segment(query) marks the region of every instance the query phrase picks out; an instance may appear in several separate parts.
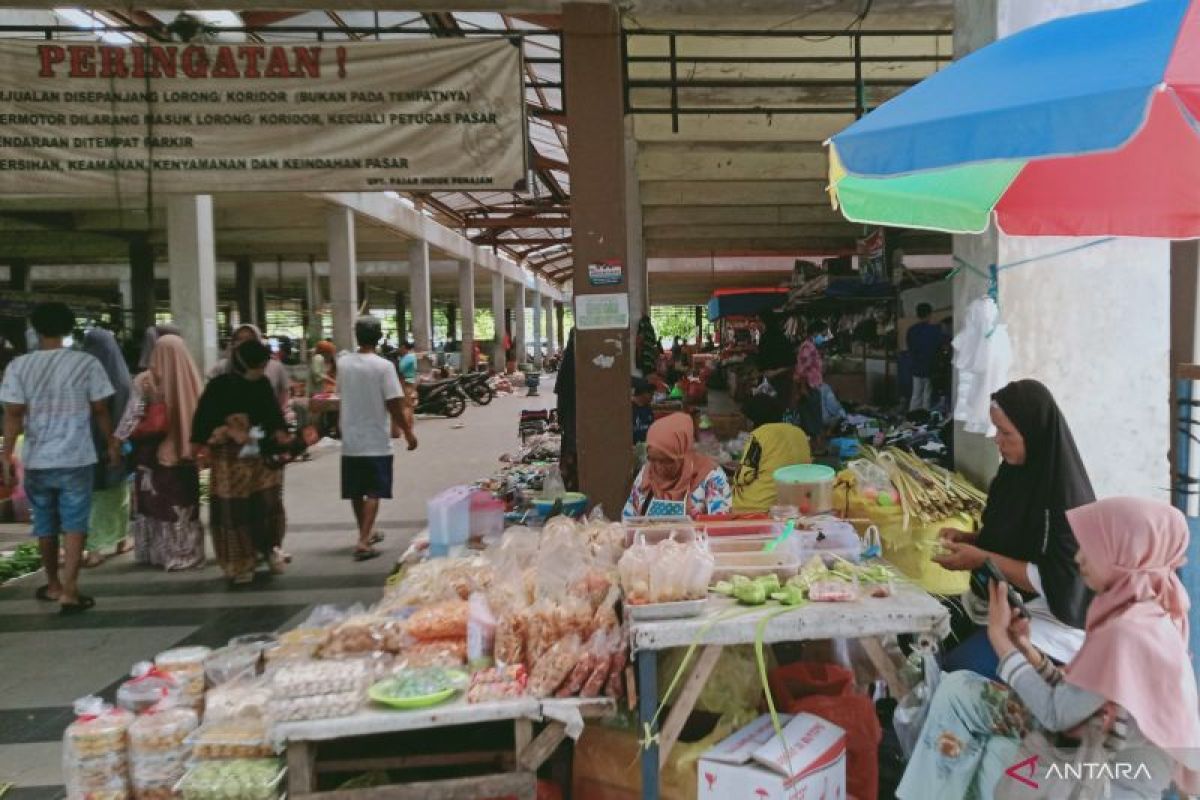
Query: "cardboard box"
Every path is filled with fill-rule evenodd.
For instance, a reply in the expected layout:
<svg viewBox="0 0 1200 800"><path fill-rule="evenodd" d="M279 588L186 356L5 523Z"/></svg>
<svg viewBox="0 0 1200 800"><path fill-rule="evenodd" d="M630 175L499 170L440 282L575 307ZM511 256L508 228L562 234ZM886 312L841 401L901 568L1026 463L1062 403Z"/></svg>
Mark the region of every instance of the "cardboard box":
<svg viewBox="0 0 1200 800"><path fill-rule="evenodd" d="M764 715L727 738L703 755L698 763L697 800L843 800L846 796L846 738L844 730L817 716L802 713L794 716L780 715L782 738L775 732L770 715Z"/></svg>

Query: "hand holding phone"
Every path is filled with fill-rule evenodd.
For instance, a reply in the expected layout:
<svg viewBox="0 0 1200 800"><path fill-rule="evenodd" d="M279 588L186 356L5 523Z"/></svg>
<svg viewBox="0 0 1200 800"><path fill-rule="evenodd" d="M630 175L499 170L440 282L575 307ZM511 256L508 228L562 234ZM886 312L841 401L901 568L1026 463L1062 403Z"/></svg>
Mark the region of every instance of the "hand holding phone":
<svg viewBox="0 0 1200 800"><path fill-rule="evenodd" d="M974 591L980 596L986 599L989 595L988 581L1006 584L1008 601L1011 608L1015 609L1023 617L1028 619L1030 615L1021 596L1008 581L992 559L987 558L982 567L972 572L970 580Z"/></svg>

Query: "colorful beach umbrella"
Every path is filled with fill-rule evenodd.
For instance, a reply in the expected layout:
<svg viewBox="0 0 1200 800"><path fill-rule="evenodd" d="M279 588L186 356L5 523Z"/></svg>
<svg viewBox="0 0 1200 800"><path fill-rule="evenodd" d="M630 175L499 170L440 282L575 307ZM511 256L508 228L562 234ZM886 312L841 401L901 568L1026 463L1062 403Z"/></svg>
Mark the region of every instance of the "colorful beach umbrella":
<svg viewBox="0 0 1200 800"><path fill-rule="evenodd" d="M1152 0L1132 6L1062 18L1020 31L964 57L863 117L830 140L830 190L834 204L851 221L961 233L982 233L992 220L1008 235L1110 235L1183 239L1200 237L1200 0Z"/></svg>

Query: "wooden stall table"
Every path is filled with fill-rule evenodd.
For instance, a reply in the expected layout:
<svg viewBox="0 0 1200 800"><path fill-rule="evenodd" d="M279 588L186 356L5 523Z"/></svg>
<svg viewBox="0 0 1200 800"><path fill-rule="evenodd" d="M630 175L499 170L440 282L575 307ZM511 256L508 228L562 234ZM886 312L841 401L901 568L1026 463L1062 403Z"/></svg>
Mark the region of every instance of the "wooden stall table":
<svg viewBox="0 0 1200 800"><path fill-rule="evenodd" d="M662 650L700 645L688 674L680 681L672 709L641 753L642 797L646 800L659 800L659 773L676 742L725 646L753 644L760 621L775 613L762 630L764 644L831 639L857 639L894 696L901 697L906 689L883 648L881 637L903 634L930 634L940 639L949 633L949 613L940 602L914 584L897 581L893 595L883 598L865 597L853 602L812 602L781 613L779 604L750 607L740 606L732 599L710 596L705 613L695 618L630 623L631 650L636 659L640 729L647 730L660 703L657 682L657 654Z"/></svg>
<svg viewBox="0 0 1200 800"><path fill-rule="evenodd" d="M273 730L274 741L286 747L288 795L289 799L316 798L323 800L375 800L384 796L391 800L469 800L474 798L515 796L524 800L534 800L538 770L568 736L578 737L586 720L611 716L615 711L615 702L607 698L539 700L531 697L488 703L470 704L462 697L452 702L426 709L407 711L369 707L349 717L278 723ZM505 721L513 721L515 746L512 752L498 751L392 756L324 761L319 758L320 745L360 737ZM384 787L318 792L318 777L321 773L485 764L503 762L509 771L479 776L391 785Z"/></svg>

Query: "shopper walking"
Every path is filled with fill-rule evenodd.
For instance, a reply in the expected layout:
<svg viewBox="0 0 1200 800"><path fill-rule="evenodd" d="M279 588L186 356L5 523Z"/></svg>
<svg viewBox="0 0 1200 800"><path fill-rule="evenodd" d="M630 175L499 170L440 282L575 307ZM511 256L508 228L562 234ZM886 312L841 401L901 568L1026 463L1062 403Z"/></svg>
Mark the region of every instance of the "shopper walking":
<svg viewBox="0 0 1200 800"><path fill-rule="evenodd" d="M913 380L913 386L909 411L929 410L932 398L932 376L935 359L944 342L944 335L942 327L931 322L932 308L929 303L920 303L917 307L918 323L909 328L906 338Z"/></svg>
<svg viewBox="0 0 1200 800"><path fill-rule="evenodd" d="M192 424L191 442L198 447L198 462L210 464L210 524L215 554L224 574L235 584L250 584L258 561L266 561L273 573L282 573L286 558L280 549L287 523L282 499L283 470L268 463L262 452L272 444L284 445L289 438L283 414L265 374L271 357L268 348L254 337L236 346L230 354L230 370L211 379L201 395Z"/></svg>
<svg viewBox="0 0 1200 800"><path fill-rule="evenodd" d="M270 357L270 351L268 347L268 361L265 368L265 376L280 408L285 417L290 416L290 379L287 369L281 361ZM210 379L222 374L230 374L236 370L231 356L234 349L244 342L254 340L267 347L267 341L262 332L257 326L248 323L240 325L233 332L225 358L218 362L208 374Z"/></svg>
<svg viewBox="0 0 1200 800"><path fill-rule="evenodd" d="M128 543L130 500L129 473L124 463L114 466L108 462L108 436L93 419L92 430L97 459L84 565L89 568L99 565L106 556L124 552ZM83 351L97 359L102 366L115 392L105 401L110 421L121 420L130 399L133 384L118 342L110 331L100 328L91 328L84 336Z"/></svg>
<svg viewBox="0 0 1200 800"><path fill-rule="evenodd" d="M380 319L365 315L356 321L355 332L358 349L353 353L343 353L338 360L340 411L340 427L342 435L341 488L343 499L351 502L358 528L358 540L353 553L356 562L377 558L381 554L374 546L384 538L374 530L381 499L391 499L393 488L393 455L391 441L393 429L402 432L409 450L415 450L418 444L410 421L404 412L406 400L397 372L391 363L377 354L376 349L383 335Z"/></svg>
<svg viewBox="0 0 1200 800"><path fill-rule="evenodd" d="M183 339L174 334L159 337L153 349L148 368L133 381L133 397L117 431L118 438L132 442L135 469L132 531L136 562L174 570L190 569L205 562L204 533L199 510L199 474L191 452L192 423L201 391L199 372Z"/></svg>
<svg viewBox="0 0 1200 800"><path fill-rule="evenodd" d="M181 335L181 331L177 326L167 323L161 323L146 328L143 337L137 368L139 372L148 369L152 352L159 337L167 335Z"/></svg>
<svg viewBox="0 0 1200 800"><path fill-rule="evenodd" d="M74 330L75 315L63 303L44 303L33 308L30 321L38 336L38 351L16 358L9 366L0 389L0 402L5 403L4 428L5 449L0 456L0 472L10 486L15 478L13 459L16 440L23 434L24 487L32 510L33 527L47 581L35 594L39 600L58 602L63 615L80 613L94 606L94 599L79 592L78 579L88 530L97 457L92 436L93 419L104 442L109 465L116 466L121 460L119 443L112 435L112 422L106 402L114 390L99 360L85 353L63 348L64 338ZM63 568L59 568L60 537L66 553Z"/></svg>

